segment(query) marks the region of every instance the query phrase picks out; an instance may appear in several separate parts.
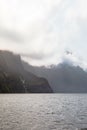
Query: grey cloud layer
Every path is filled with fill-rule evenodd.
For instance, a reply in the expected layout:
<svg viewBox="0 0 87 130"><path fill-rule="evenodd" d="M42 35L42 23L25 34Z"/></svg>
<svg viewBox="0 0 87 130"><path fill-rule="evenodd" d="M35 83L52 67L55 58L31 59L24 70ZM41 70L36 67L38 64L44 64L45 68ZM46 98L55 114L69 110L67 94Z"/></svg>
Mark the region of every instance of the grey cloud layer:
<svg viewBox="0 0 87 130"><path fill-rule="evenodd" d="M23 41L22 36L21 36L16 32L11 31L2 29L0 27L0 37L2 37L2 38L11 40L13 42L14 41L16 43L22 43Z"/></svg>

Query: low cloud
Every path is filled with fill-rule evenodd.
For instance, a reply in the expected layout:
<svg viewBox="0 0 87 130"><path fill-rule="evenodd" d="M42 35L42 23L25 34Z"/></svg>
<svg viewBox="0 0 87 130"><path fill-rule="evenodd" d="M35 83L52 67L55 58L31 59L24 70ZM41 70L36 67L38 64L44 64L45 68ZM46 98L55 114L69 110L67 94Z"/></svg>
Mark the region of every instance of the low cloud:
<svg viewBox="0 0 87 130"><path fill-rule="evenodd" d="M41 53L39 54L35 53L31 54L26 54L20 53L21 56L27 58L29 58L35 60L43 60L45 57L45 55Z"/></svg>

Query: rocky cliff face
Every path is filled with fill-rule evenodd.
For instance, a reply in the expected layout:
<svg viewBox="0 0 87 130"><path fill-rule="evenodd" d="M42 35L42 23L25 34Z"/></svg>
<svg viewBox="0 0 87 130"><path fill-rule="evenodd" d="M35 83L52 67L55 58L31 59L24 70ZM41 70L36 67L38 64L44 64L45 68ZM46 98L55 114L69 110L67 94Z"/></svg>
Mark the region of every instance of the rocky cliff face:
<svg viewBox="0 0 87 130"><path fill-rule="evenodd" d="M0 51L0 92L3 93L26 93L24 92L32 93L49 93L53 92L48 82L45 78L40 78L35 75L31 73L26 71L23 66L22 63L21 57L18 55L13 54L12 52L6 51Z"/></svg>
<svg viewBox="0 0 87 130"><path fill-rule="evenodd" d="M25 86L22 81L21 78L21 77L15 75L9 74L10 73L0 71L0 93L25 93L26 91Z"/></svg>

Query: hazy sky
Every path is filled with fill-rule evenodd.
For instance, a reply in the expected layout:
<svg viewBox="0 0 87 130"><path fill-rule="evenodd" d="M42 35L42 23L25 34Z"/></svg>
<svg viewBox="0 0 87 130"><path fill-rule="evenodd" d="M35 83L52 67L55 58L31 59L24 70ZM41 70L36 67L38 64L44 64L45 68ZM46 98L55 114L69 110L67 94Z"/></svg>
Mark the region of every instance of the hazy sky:
<svg viewBox="0 0 87 130"><path fill-rule="evenodd" d="M8 49L18 53L22 55L22 57L28 61L30 63L36 65L43 65L56 64L62 61L71 63L85 67L87 66L87 0L0 0L0 48L3 49ZM67 55L66 51L69 51L73 53Z"/></svg>

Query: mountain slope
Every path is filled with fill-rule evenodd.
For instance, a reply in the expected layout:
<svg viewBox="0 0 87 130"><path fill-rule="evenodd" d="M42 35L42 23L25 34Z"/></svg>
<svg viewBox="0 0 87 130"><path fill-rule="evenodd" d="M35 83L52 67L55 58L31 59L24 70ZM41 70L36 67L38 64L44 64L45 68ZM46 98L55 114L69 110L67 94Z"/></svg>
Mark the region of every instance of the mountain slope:
<svg viewBox="0 0 87 130"><path fill-rule="evenodd" d="M56 66L52 66L51 68L40 67L36 67L26 64L28 63L23 63L24 66L26 70L30 70L33 73L38 75L39 76L45 77L49 82L52 87L52 90L53 88L54 92L67 93L87 93L87 72L86 72L81 68L78 66L76 67L72 65L70 65L63 63Z"/></svg>
<svg viewBox="0 0 87 130"><path fill-rule="evenodd" d="M21 57L18 55L13 54L12 52L6 51L0 51L0 92L9 93L7 92L12 93L10 92L15 93L27 92L32 93L49 93L53 92L48 82L45 78L40 78L35 75L31 73L26 71L23 66L22 63Z"/></svg>

